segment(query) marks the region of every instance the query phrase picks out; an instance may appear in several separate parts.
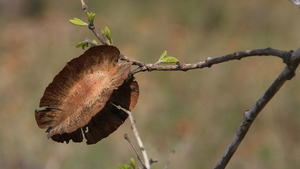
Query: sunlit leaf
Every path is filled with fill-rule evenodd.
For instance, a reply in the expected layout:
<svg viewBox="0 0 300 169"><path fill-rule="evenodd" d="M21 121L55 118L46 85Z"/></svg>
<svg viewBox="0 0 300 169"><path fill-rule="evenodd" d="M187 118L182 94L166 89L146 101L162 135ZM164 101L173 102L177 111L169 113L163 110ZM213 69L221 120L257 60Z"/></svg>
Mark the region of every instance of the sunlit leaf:
<svg viewBox="0 0 300 169"><path fill-rule="evenodd" d="M93 40L91 41L95 44L97 44L99 43L95 40Z"/></svg>
<svg viewBox="0 0 300 169"><path fill-rule="evenodd" d="M132 158L130 158L130 163L133 169L136 169L136 161Z"/></svg>
<svg viewBox="0 0 300 169"><path fill-rule="evenodd" d="M93 44L91 44L85 41L83 41L77 44L76 47L77 48L83 47L82 48L82 49L89 48L97 45L98 44L96 40L92 40L92 43L95 43Z"/></svg>
<svg viewBox="0 0 300 169"><path fill-rule="evenodd" d="M113 43L111 32L109 28L107 27L105 27L104 30L105 35L108 40L108 44L110 45L114 44Z"/></svg>
<svg viewBox="0 0 300 169"><path fill-rule="evenodd" d="M92 12L88 13L87 14L88 20L90 24L93 24L94 23L94 19L96 14Z"/></svg>
<svg viewBox="0 0 300 169"><path fill-rule="evenodd" d="M160 60L159 59L159 63L175 63L179 61L177 58L170 56L165 57L164 59Z"/></svg>
<svg viewBox="0 0 300 169"><path fill-rule="evenodd" d="M80 46L83 50L85 47L88 47L88 44L85 42L81 42L75 46L77 47L75 48L80 48Z"/></svg>
<svg viewBox="0 0 300 169"><path fill-rule="evenodd" d="M167 51L164 51L160 57L158 61L158 62L155 63L164 63L168 64L171 63L175 63L179 61L177 58L171 56L167 56Z"/></svg>
<svg viewBox="0 0 300 169"><path fill-rule="evenodd" d="M129 165L123 165L119 164L119 168L122 169L131 169L131 166Z"/></svg>
<svg viewBox="0 0 300 169"><path fill-rule="evenodd" d="M75 25L80 26L88 26L88 24L81 20L77 18L75 18L70 20L69 21L69 22Z"/></svg>
<svg viewBox="0 0 300 169"><path fill-rule="evenodd" d="M80 48L81 47L83 49L93 47L87 43L83 41L84 42L80 42L80 43L76 45L76 48Z"/></svg>
<svg viewBox="0 0 300 169"><path fill-rule="evenodd" d="M160 55L159 61L164 59L167 55L167 51L164 51L161 56Z"/></svg>

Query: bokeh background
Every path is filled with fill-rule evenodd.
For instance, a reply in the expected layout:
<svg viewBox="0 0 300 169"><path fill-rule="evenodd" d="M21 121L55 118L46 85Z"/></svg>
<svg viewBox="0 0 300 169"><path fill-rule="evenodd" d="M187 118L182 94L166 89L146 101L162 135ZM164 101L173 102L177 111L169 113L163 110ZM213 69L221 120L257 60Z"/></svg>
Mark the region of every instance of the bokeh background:
<svg viewBox="0 0 300 169"><path fill-rule="evenodd" d="M88 37L95 39L93 35L87 28L72 25L67 21L75 17L86 19L79 0L51 1L29 0L0 0L0 162L0 169L71 169L102 168L107 169L118 168L118 164L127 164L130 157L136 157L133 150L123 136L126 132L135 141L128 120L115 132L95 145L88 146L84 143L61 144L47 139L45 130L39 129L34 118L34 110L38 108L39 101L46 87L69 60L83 53L82 49L75 48L76 44ZM172 149L177 150L169 167L179 169L212 168L216 165L228 146L243 118L243 112L252 107L285 66L279 58L269 57L253 57L212 66L213 67L185 72L146 72L137 74L136 78L140 85L140 96L138 104L133 111L141 137L151 158L160 160L151 168L163 168ZM282 50L296 50L300 45L300 10L287 0L253 0L249 1L231 0L224 1L168 0L155 0L139 1L135 0L117 1L86 0L90 11L96 13L95 23L98 28L106 26L111 29L115 45L127 56L144 62L155 63L163 51L167 50L169 55L177 57L182 63L193 63L205 60L208 57L217 57L237 51L270 47ZM260 114L227 167L231 169L300 168L300 115L299 108L300 98L299 91L300 77L296 76L284 86Z"/></svg>

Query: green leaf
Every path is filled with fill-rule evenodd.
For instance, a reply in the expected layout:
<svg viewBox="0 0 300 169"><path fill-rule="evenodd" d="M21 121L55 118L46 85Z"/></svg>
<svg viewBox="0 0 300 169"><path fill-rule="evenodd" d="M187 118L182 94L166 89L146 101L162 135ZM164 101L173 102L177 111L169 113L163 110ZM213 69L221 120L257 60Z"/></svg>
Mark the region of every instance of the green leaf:
<svg viewBox="0 0 300 169"><path fill-rule="evenodd" d="M84 50L84 46L87 44L85 42L81 42L75 46L77 47L75 48L80 48L81 46Z"/></svg>
<svg viewBox="0 0 300 169"><path fill-rule="evenodd" d="M82 49L89 48L91 47L91 45L83 41L84 42L80 42L80 43L76 45L76 48L78 48L82 47Z"/></svg>
<svg viewBox="0 0 300 169"><path fill-rule="evenodd" d="M113 43L111 32L109 28L107 27L105 27L104 30L105 35L108 40L108 44L110 45L114 44Z"/></svg>
<svg viewBox="0 0 300 169"><path fill-rule="evenodd" d="M97 44L99 43L95 40L93 40L91 41L95 44Z"/></svg>
<svg viewBox="0 0 300 169"><path fill-rule="evenodd" d="M119 164L119 168L122 169L131 169L131 166L129 165L123 165Z"/></svg>
<svg viewBox="0 0 300 169"><path fill-rule="evenodd" d="M134 159L132 158L130 158L130 165L131 165L133 169L136 169L136 163Z"/></svg>
<svg viewBox="0 0 300 169"><path fill-rule="evenodd" d="M160 57L159 60L163 60L166 56L167 58L167 51L165 50Z"/></svg>
<svg viewBox="0 0 300 169"><path fill-rule="evenodd" d="M175 63L179 61L177 58L170 56L165 57L163 60L159 60L159 63Z"/></svg>
<svg viewBox="0 0 300 169"><path fill-rule="evenodd" d="M175 63L179 61L177 58L171 56L167 56L167 51L164 51L162 55L160 57L158 61L157 63L156 61L157 64L162 63L167 63L167 64L171 63Z"/></svg>
<svg viewBox="0 0 300 169"><path fill-rule="evenodd" d="M92 12L88 13L87 14L88 20L90 24L93 24L94 23L94 19L96 14Z"/></svg>
<svg viewBox="0 0 300 169"><path fill-rule="evenodd" d="M88 26L88 24L77 18L76 18L69 20L69 22L75 25L80 26Z"/></svg>
<svg viewBox="0 0 300 169"><path fill-rule="evenodd" d="M95 43L93 44L90 43L86 41L88 40L84 41L83 41L77 44L76 47L77 48L83 47L82 48L82 49L87 48L93 47L94 46L98 44L96 40L92 40L92 43Z"/></svg>

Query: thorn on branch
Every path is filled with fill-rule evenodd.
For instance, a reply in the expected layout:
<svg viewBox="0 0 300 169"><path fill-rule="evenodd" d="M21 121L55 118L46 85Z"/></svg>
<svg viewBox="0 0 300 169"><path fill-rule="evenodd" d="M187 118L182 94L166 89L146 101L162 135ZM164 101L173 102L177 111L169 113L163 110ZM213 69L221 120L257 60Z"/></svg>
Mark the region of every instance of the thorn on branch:
<svg viewBox="0 0 300 169"><path fill-rule="evenodd" d="M212 65L211 61L214 59L210 57L208 57L204 62L207 66L209 69Z"/></svg>
<svg viewBox="0 0 300 169"><path fill-rule="evenodd" d="M252 114L248 111L250 110L246 110L244 113L244 121L252 122L253 120L250 115Z"/></svg>
<svg viewBox="0 0 300 169"><path fill-rule="evenodd" d="M150 159L149 161L150 165L154 163L157 163L159 161L156 159Z"/></svg>
<svg viewBox="0 0 300 169"><path fill-rule="evenodd" d="M236 59L237 60L241 60L242 57L241 56L239 53L240 52L235 52L234 55ZM247 51L246 52L247 54ZM249 52L249 51L248 50L248 52Z"/></svg>
<svg viewBox="0 0 300 169"><path fill-rule="evenodd" d="M253 120L250 115L252 114L248 111L250 110L246 110L244 113L244 119L241 125L241 127L244 126L251 125L253 121Z"/></svg>

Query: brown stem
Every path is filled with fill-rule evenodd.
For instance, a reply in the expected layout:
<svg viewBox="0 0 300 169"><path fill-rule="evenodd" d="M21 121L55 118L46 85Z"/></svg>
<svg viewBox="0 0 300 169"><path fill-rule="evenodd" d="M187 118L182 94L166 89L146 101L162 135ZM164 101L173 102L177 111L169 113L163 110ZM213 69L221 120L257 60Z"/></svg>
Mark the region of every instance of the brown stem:
<svg viewBox="0 0 300 169"><path fill-rule="evenodd" d="M193 63L186 64L177 62L176 64L172 65L164 65L148 63L144 63L139 61L134 60L125 56L126 55L121 55L122 59L127 60L131 62L135 65L140 66L130 73L135 74L140 72L151 71L186 71L196 69L201 69L207 67L211 67L212 65L221 63L226 62L232 60L239 60L246 57L255 56L276 56L282 59L286 64L288 58L291 56L292 52L290 51L283 51L270 48L266 48L264 49L260 49L243 51L239 51L234 53L219 57L215 58L211 58L209 57L204 61Z"/></svg>
<svg viewBox="0 0 300 169"><path fill-rule="evenodd" d="M286 57L285 63L286 61L287 65L281 73L269 88L250 110L245 112L244 115L244 119L242 123L238 128L237 132L220 161L218 163L215 167L215 169L221 169L225 168L228 163L235 152L248 131L251 125L257 116L266 105L283 85L287 80L291 80L295 75L295 71L297 68L299 64L300 58L300 48L298 48L292 55L288 60Z"/></svg>

